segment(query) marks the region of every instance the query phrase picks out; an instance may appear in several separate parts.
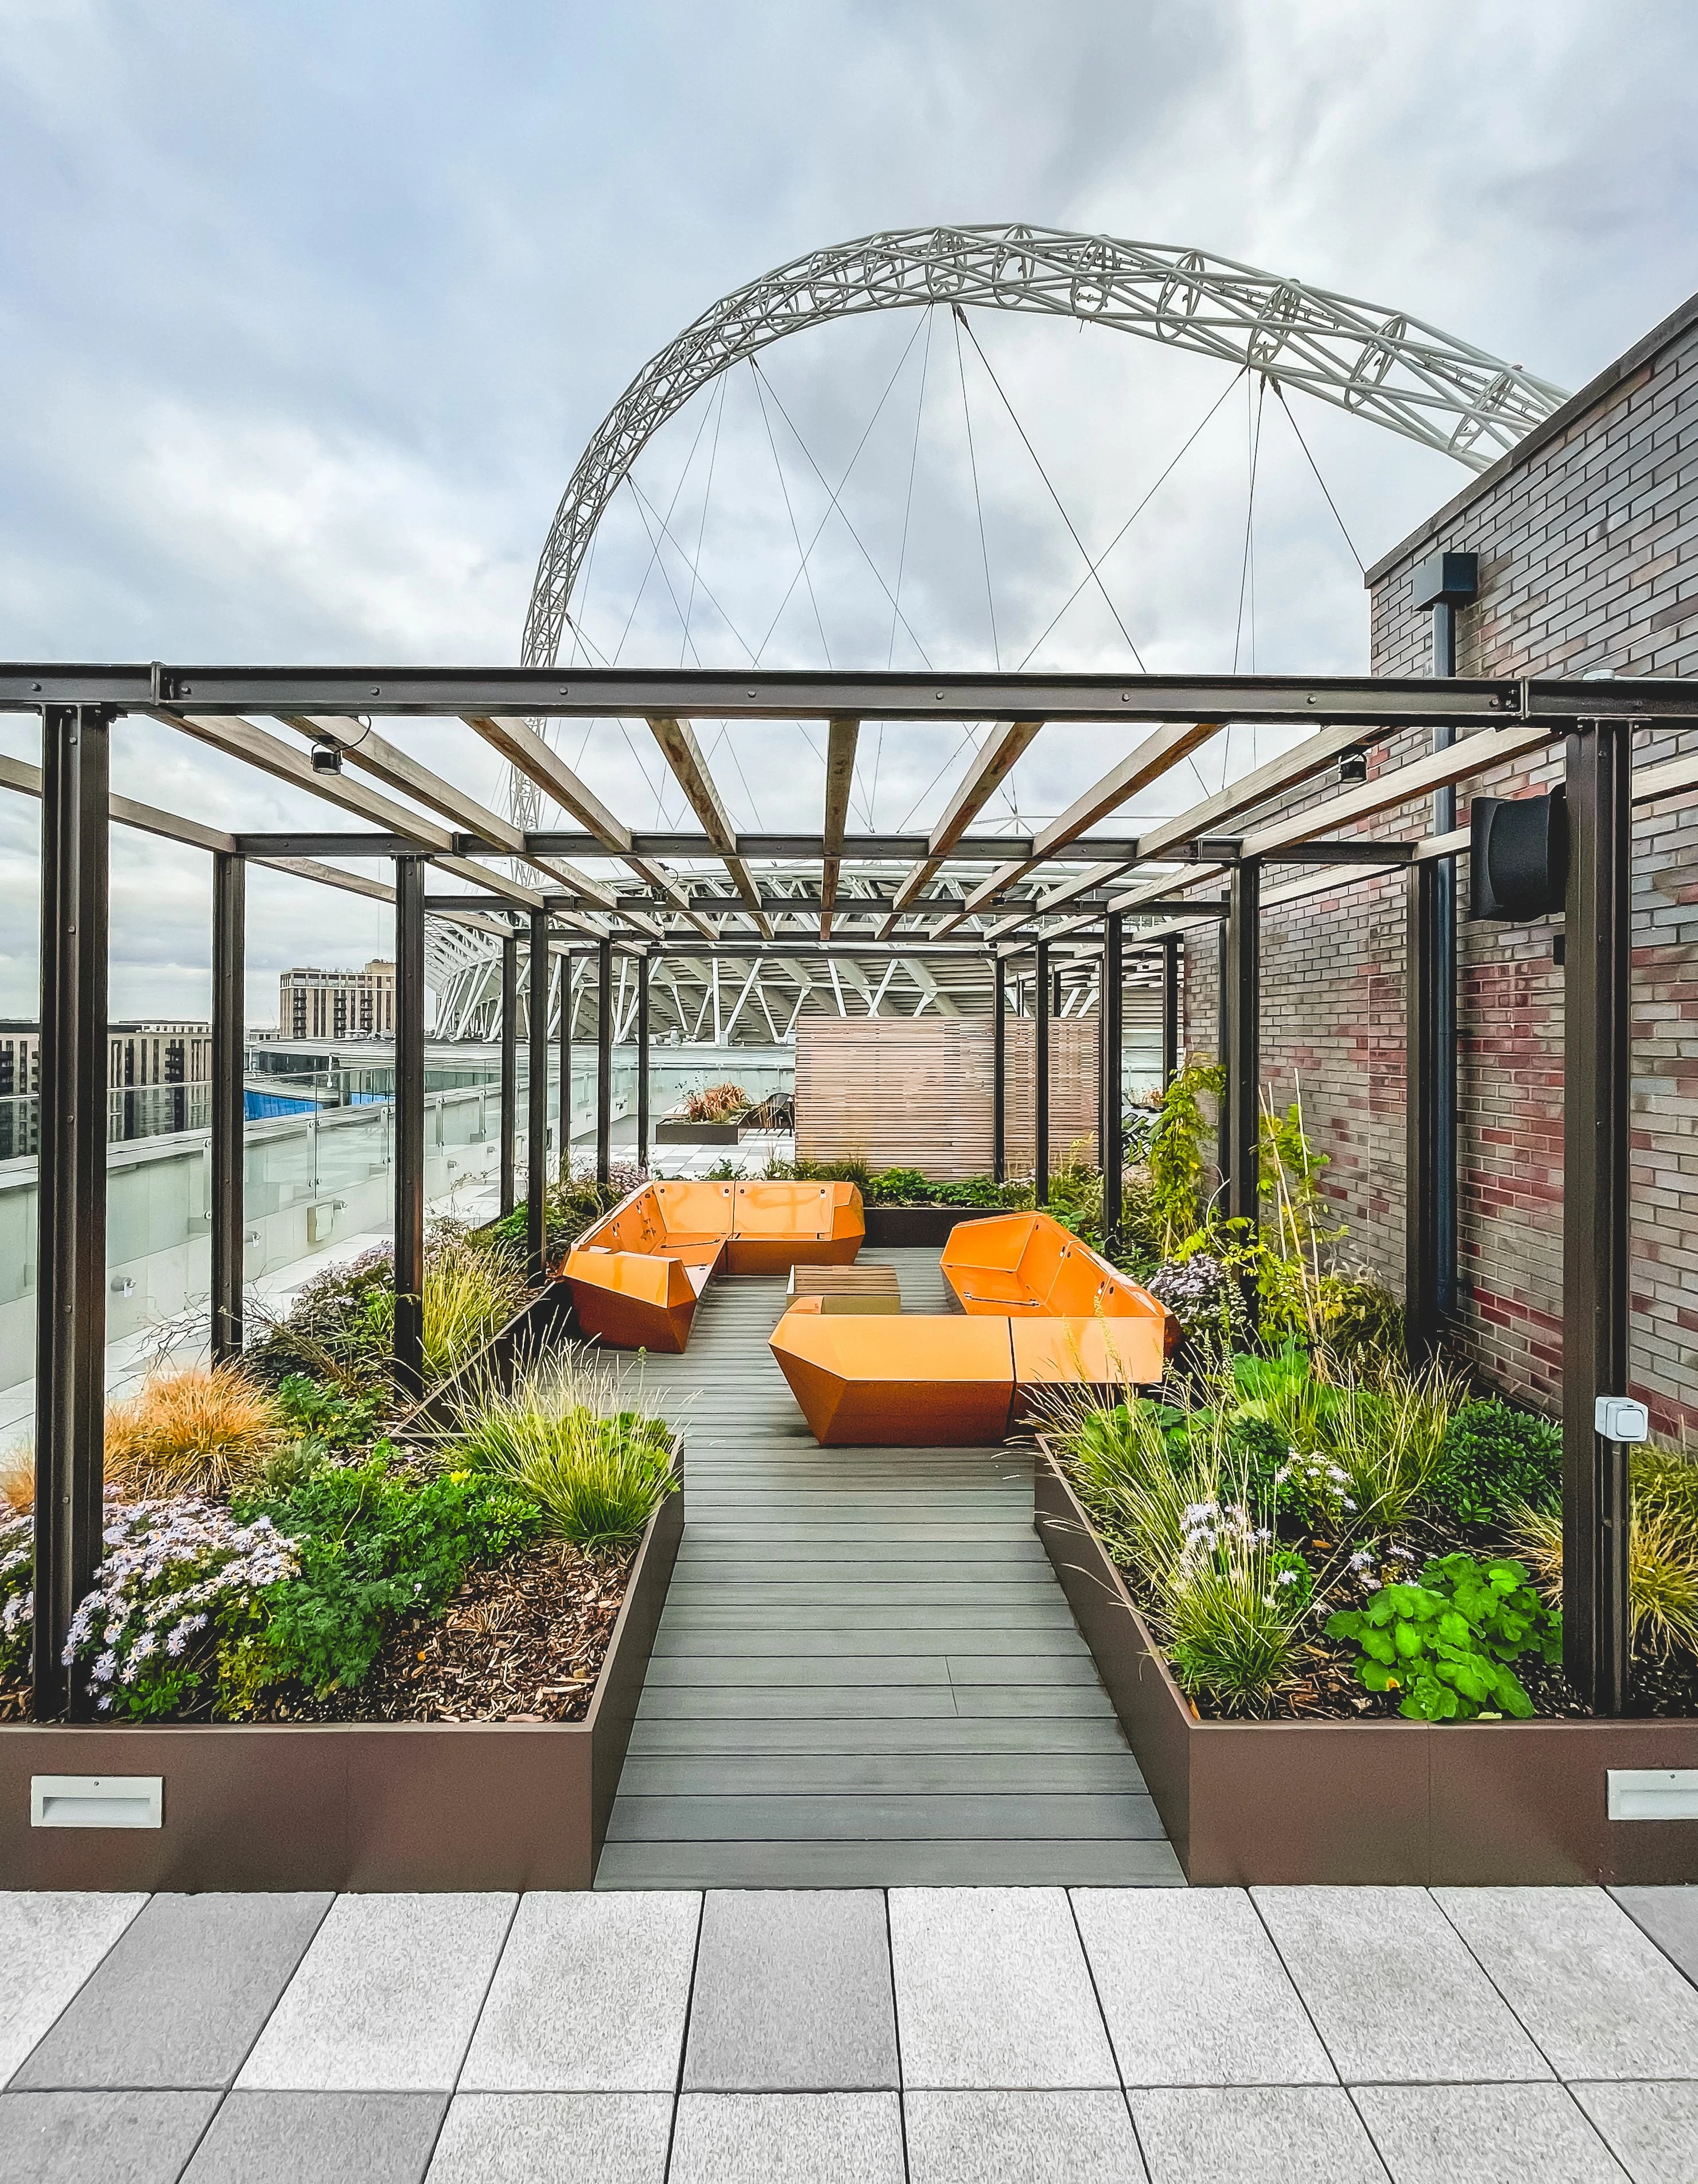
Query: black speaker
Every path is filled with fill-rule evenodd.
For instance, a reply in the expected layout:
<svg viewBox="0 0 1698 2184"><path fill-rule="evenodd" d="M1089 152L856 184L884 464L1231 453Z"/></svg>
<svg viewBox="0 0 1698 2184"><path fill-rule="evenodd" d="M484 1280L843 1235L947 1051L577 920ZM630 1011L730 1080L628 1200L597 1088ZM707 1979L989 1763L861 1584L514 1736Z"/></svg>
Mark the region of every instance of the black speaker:
<svg viewBox="0 0 1698 2184"><path fill-rule="evenodd" d="M1564 791L1559 788L1548 794L1512 800L1476 797L1471 807L1472 866L1471 907L1472 918L1509 922L1533 922L1561 914L1564 909L1567 866L1567 833Z"/></svg>

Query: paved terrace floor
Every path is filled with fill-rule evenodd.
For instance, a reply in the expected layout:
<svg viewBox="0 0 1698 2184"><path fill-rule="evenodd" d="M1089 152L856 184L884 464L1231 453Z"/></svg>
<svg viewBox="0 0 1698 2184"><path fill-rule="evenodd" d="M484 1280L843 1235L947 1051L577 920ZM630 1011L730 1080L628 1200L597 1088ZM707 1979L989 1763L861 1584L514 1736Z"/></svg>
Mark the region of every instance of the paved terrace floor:
<svg viewBox="0 0 1698 2184"><path fill-rule="evenodd" d="M0 1895L0 2184L1694 2184L1698 2148L1698 1890L1219 1890L921 1889L388 1897Z"/></svg>
<svg viewBox="0 0 1698 2184"><path fill-rule="evenodd" d="M684 1440L686 1527L597 1878L597 1887L759 1886L969 1883L1179 1884L1183 1875L1033 1525L1030 1454L1016 1449L818 1449L767 1344L786 1301L784 1279L716 1279L700 1303L687 1352L643 1361L644 1401L675 1421ZM936 1251L878 1250L866 1256L896 1266L906 1310L942 1312L946 1298Z"/></svg>

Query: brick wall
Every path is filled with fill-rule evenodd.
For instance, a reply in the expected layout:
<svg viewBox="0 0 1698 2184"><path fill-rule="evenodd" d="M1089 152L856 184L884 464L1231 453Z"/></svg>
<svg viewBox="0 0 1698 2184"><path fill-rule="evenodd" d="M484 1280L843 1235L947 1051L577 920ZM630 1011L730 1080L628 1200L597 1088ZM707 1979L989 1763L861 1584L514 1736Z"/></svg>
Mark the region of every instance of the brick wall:
<svg viewBox="0 0 1698 2184"><path fill-rule="evenodd" d="M1481 597L1459 616L1458 671L1466 675L1681 674L1698 669L1698 299L1695 299L1369 573L1373 673L1422 674L1430 662L1430 617L1412 606L1413 567L1443 547L1479 554ZM1563 983L1550 948L1556 925L1508 927L1466 922L1467 865L1460 864L1459 1028L1460 1305L1455 1342L1486 1377L1550 1407L1561 1392ZM1341 1251L1401 1290L1404 1236L1404 880L1388 874L1268 906L1264 922L1263 1064L1267 1089L1283 1102L1299 1082L1313 1137L1332 1160L1326 1184L1349 1230ZM1698 796L1689 794L1636 813L1634 955L1634 1385L1665 1433L1698 1423ZM1207 933L1187 936L1187 1041L1213 1045L1215 944ZM1550 786L1563 774L1560 745L1458 787L1460 821L1472 794L1512 794ZM1361 832L1406 840L1431 829L1424 799L1373 821ZM1426 738L1411 731L1377 751L1375 767L1419 755ZM1647 732L1635 753L1641 766L1682 748L1681 737ZM1269 873L1268 896L1291 874Z"/></svg>

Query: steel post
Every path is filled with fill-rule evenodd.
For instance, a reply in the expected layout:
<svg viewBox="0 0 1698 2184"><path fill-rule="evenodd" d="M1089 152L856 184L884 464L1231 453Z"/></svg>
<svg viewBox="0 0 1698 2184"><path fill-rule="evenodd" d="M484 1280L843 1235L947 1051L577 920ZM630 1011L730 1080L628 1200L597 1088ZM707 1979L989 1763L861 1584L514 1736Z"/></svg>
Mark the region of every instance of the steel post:
<svg viewBox="0 0 1698 2184"><path fill-rule="evenodd" d="M533 909L531 914L528 957L528 1071L527 1260L531 1281L541 1282L545 1272L545 1215L549 1046L547 1013L549 987L549 914L545 909Z"/></svg>
<svg viewBox="0 0 1698 2184"><path fill-rule="evenodd" d="M1035 1202L1042 1206L1048 1202L1050 1079L1049 1026L1052 994L1047 943L1040 940L1036 946L1034 1066L1035 1157Z"/></svg>
<svg viewBox="0 0 1698 2184"><path fill-rule="evenodd" d="M1219 1201L1223 1209L1227 1201L1233 1165L1232 1107L1232 1071L1231 984L1226 922L1218 928L1215 939L1217 979L1216 1059L1221 1087L1217 1096L1216 1163L1220 1185Z"/></svg>
<svg viewBox="0 0 1698 2184"><path fill-rule="evenodd" d="M1232 869L1226 933L1226 1069L1230 1140L1226 1210L1228 1217L1255 1223L1259 1218L1260 1178L1258 1148L1260 1112L1260 861L1247 860Z"/></svg>
<svg viewBox="0 0 1698 2184"><path fill-rule="evenodd" d="M649 995L650 963L646 952L638 958L637 1034L637 1094L638 1167L645 1173L649 1163L651 1127L651 1099Z"/></svg>
<svg viewBox="0 0 1698 2184"><path fill-rule="evenodd" d="M394 1102L394 1361L396 1380L404 1393L417 1398L423 1391L425 1012L425 859L411 855L395 860L396 962Z"/></svg>
<svg viewBox="0 0 1698 2184"><path fill-rule="evenodd" d="M215 1362L237 1358L243 1349L245 950L245 861L239 855L216 850L213 861L212 1007L210 1115L210 1234L209 1348Z"/></svg>
<svg viewBox="0 0 1698 2184"><path fill-rule="evenodd" d="M992 957L993 997L992 1074L992 1179L999 1184L1006 1179L1006 1006L1005 973L1000 957Z"/></svg>
<svg viewBox="0 0 1698 2184"><path fill-rule="evenodd" d="M612 953L611 939L603 937L598 943L596 1163L597 1180L606 1184L611 1176L611 1137L612 1090L612 1040L613 1027Z"/></svg>
<svg viewBox="0 0 1698 2184"><path fill-rule="evenodd" d="M1431 1274L1438 1323L1455 1310L1458 1259L1457 1094L1456 1089L1458 959L1456 860L1449 857L1435 863L1430 921L1432 955L1433 1070L1428 1095L1432 1110L1429 1153L1434 1233ZM1443 600L1433 608L1433 674L1437 678L1454 678L1456 672L1456 604ZM1456 789L1452 784L1433 792L1431 820L1435 836L1453 832L1456 824ZM1432 729L1431 745L1434 752L1449 749L1455 742L1455 726L1439 723Z"/></svg>
<svg viewBox="0 0 1698 2184"><path fill-rule="evenodd" d="M517 936L510 932L501 943L500 977L500 1212L504 1216L514 1210L516 1201L517 954Z"/></svg>
<svg viewBox="0 0 1698 2184"><path fill-rule="evenodd" d="M98 707L52 706L42 709L42 1011L39 1117L33 1708L37 1720L87 1718L90 1711L85 1680L62 1659L75 1608L91 1590L100 1548L103 1442L106 1253L109 713Z"/></svg>
<svg viewBox="0 0 1698 2184"><path fill-rule="evenodd" d="M1180 944L1178 935L1170 935L1163 943L1163 1007L1162 1081L1164 1089L1178 1072L1181 1042Z"/></svg>
<svg viewBox="0 0 1698 2184"><path fill-rule="evenodd" d="M563 1185L570 1181L573 1094L572 1074L572 1050L573 977L574 959L570 954L561 956L559 1040L559 1078L560 1146L558 1168L559 1179Z"/></svg>
<svg viewBox="0 0 1698 2184"><path fill-rule="evenodd" d="M1122 1195L1124 1157L1123 1046L1123 929L1121 915L1112 911L1104 916L1100 1018L1103 1063L1103 1083L1099 1134L1103 1180L1103 1230L1104 1251L1112 1257L1121 1249Z"/></svg>
<svg viewBox="0 0 1698 2184"><path fill-rule="evenodd" d="M1564 1661L1570 1680L1596 1714L1623 1713L1628 1686L1628 1451L1596 1432L1596 1399L1628 1391L1629 1121L1630 1117L1631 727L1615 721L1585 723L1567 740L1567 775L1569 862L1566 902L1563 1296L1564 1557L1563 1560Z"/></svg>
<svg viewBox="0 0 1698 2184"><path fill-rule="evenodd" d="M1410 1362L1418 1364L1435 1354L1441 1320L1441 1145L1445 1075L1451 1064L1451 1049L1441 1046L1446 1015L1444 1002L1443 895L1438 863L1412 864L1406 871L1405 1011L1406 1173L1405 1177L1405 1340Z"/></svg>

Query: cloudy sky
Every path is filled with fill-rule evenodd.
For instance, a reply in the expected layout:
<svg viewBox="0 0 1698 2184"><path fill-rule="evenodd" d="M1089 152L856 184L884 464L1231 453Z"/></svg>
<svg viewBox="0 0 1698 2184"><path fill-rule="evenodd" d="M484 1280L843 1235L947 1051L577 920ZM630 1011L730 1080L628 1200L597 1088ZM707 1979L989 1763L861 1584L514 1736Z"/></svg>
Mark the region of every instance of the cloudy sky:
<svg viewBox="0 0 1698 2184"><path fill-rule="evenodd" d="M889 227L1009 220L1197 248L1405 310L1572 388L1698 286L1692 120L1698 24L1690 4L1343 0L1079 0L1046 10L986 0L585 7L564 0L0 1L0 649L11 658L498 661L515 659L539 548L582 445L642 362L717 297L808 248ZM1153 669L1332 671L1366 664L1359 571L1464 481L1453 461L1310 404L1296 414L1343 523L1327 508L1287 417L1265 404L1245 560L1254 398L1221 367L1105 331L979 313L966 342L944 313L896 312L796 336L709 390L656 437L605 524L579 612L586 646L628 663L883 664L1119 666L1133 644ZM115 835L114 1015L207 1011L207 862L120 831ZM379 907L262 873L252 885L250 1012L271 1020L279 967L385 952ZM279 826L323 811L157 730L125 724L114 762L119 788L228 824ZM737 728L713 765L742 824L806 824L819 802L818 760L796 731ZM958 736L864 738L855 808L884 828L926 818L966 758ZM0 800L0 1012L36 1009L36 808ZM641 824L679 808L644 741L608 724L567 731L562 747ZM1052 812L1116 754L1082 731L1039 739L999 816ZM1105 587L1054 618L1098 554L1207 415L1210 421L1102 569ZM644 511L663 511L689 552L652 554ZM497 767L466 752L455 770L499 801ZM0 749L35 756L34 724L0 718ZM449 729L405 731L421 756L450 760ZM798 564L852 457L848 484L798 583Z"/></svg>

